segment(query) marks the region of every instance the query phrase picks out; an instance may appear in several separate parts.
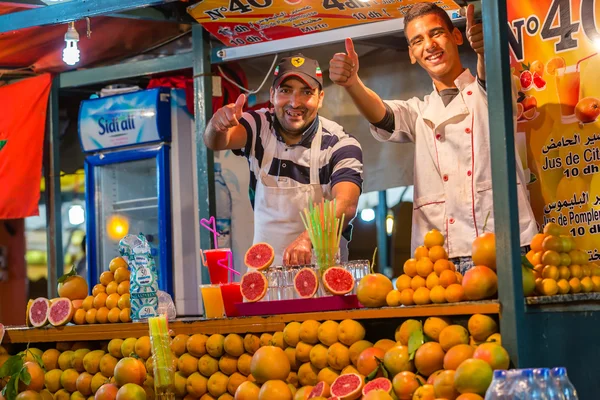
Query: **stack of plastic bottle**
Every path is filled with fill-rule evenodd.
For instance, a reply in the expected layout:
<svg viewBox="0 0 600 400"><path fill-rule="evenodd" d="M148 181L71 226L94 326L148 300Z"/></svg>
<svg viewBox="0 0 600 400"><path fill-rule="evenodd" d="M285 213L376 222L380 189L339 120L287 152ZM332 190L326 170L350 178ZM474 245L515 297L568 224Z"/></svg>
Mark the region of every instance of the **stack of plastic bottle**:
<svg viewBox="0 0 600 400"><path fill-rule="evenodd" d="M562 367L558 367L551 370L547 368L514 370L498 370L494 371L493 380L486 393L485 400L569 400L578 399L577 392L567 376L566 368Z"/></svg>

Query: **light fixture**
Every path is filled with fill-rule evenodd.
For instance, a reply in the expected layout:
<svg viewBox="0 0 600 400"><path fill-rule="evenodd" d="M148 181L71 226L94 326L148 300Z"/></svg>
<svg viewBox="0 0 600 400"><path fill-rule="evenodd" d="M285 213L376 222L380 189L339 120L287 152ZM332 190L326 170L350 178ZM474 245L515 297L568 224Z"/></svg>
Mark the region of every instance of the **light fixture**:
<svg viewBox="0 0 600 400"><path fill-rule="evenodd" d="M387 215L386 220L386 232L388 236L391 236L393 232L394 224L394 219L393 215Z"/></svg>
<svg viewBox="0 0 600 400"><path fill-rule="evenodd" d="M363 209L360 214L361 219L365 222L370 222L374 220L375 218L375 211L371 208L365 208L367 209Z"/></svg>
<svg viewBox="0 0 600 400"><path fill-rule="evenodd" d="M68 213L68 215L69 223L74 226L80 225L81 224L85 222L85 212L82 206L80 205L73 205L69 208Z"/></svg>
<svg viewBox="0 0 600 400"><path fill-rule="evenodd" d="M77 43L79 40L79 35L75 27L74 22L70 22L65 38L66 45L63 51L63 61L68 65L73 65L77 64L80 60L80 52L77 47Z"/></svg>
<svg viewBox="0 0 600 400"><path fill-rule="evenodd" d="M128 234L129 230L129 220L125 216L117 215L112 215L108 220L106 224L106 230L108 237L112 240L117 241L121 240L124 236Z"/></svg>

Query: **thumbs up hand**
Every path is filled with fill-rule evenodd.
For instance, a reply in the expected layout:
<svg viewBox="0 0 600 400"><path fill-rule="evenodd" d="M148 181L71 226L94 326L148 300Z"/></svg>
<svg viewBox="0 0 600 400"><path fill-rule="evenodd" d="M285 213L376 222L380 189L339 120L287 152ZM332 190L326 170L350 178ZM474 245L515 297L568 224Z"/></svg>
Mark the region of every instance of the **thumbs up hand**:
<svg viewBox="0 0 600 400"><path fill-rule="evenodd" d="M345 41L346 53L336 53L330 61L330 67L329 71L330 79L336 84L345 87L349 87L353 85L357 82L358 78L359 62L357 53L355 52L352 39L348 38Z"/></svg>
<svg viewBox="0 0 600 400"><path fill-rule="evenodd" d="M211 122L216 130L220 132L227 132L231 128L239 125L239 120L242 116L243 112L243 107L246 101L246 97L244 94L240 94L235 103L232 103L224 106L217 110L213 116Z"/></svg>
<svg viewBox="0 0 600 400"><path fill-rule="evenodd" d="M484 45L483 28L481 23L475 24L474 17L474 6L470 3L467 8L466 19L466 35L469 42L474 51L479 55L484 56Z"/></svg>

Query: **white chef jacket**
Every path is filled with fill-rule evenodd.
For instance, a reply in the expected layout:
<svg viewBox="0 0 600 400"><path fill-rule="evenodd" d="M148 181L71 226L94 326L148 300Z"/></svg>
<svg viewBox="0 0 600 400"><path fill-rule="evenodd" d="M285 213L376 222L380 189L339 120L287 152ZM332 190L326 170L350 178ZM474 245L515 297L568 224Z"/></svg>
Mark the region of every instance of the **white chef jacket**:
<svg viewBox="0 0 600 400"><path fill-rule="evenodd" d="M484 232L482 230L488 211L490 215L485 231L494 231L494 224L487 94L467 68L454 82L460 93L445 107L435 87L432 93L422 99L412 98L407 101L386 101L394 113L395 127L392 133L371 125L371 132L377 140L385 142L415 142L414 173L414 194L411 249L423 244L424 235L433 228L438 229L446 238L445 246L450 258L471 256L473 240ZM517 163L520 240L521 246L528 245L538 230L529 202L521 165Z"/></svg>

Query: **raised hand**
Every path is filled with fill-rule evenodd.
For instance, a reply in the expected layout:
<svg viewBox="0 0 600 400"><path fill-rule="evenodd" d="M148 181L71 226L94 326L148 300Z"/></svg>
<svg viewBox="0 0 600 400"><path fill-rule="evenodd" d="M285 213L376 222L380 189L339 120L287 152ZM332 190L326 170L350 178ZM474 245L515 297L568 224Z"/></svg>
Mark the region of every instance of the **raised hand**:
<svg viewBox="0 0 600 400"><path fill-rule="evenodd" d="M345 43L346 53L336 53L330 61L330 66L329 73L331 81L338 85L345 87L349 87L353 85L357 82L358 78L359 62L357 53L355 51L352 39L346 38Z"/></svg>
<svg viewBox="0 0 600 400"><path fill-rule="evenodd" d="M235 103L228 104L222 107L216 111L212 118L211 123L217 131L222 132L227 132L231 128L239 125L239 120L242 116L243 112L243 107L246 101L246 97L244 94L240 94Z"/></svg>
<svg viewBox="0 0 600 400"><path fill-rule="evenodd" d="M466 35L469 42L474 51L479 55L484 56L484 45L483 28L481 23L475 24L474 17L474 7L471 3L467 6L466 19Z"/></svg>

